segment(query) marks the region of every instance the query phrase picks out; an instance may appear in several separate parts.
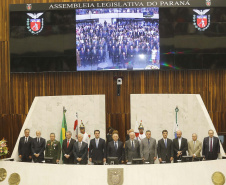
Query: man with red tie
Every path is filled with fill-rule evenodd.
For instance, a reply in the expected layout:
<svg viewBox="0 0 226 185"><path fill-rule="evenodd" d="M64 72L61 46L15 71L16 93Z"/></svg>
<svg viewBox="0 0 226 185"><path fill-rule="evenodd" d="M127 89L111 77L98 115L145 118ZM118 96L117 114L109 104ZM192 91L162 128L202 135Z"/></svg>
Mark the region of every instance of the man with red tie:
<svg viewBox="0 0 226 185"><path fill-rule="evenodd" d="M67 139L63 140L62 146L63 160L64 165L65 164L74 164L74 160L73 149L74 143L76 142L75 140L71 138L72 134L70 131L67 131L66 134L66 138Z"/></svg>
<svg viewBox="0 0 226 185"><path fill-rule="evenodd" d="M202 155L204 155L206 160L216 160L218 157L218 153L220 153L220 147L219 140L218 138L214 136L214 131L210 129L208 132L209 137L205 137L203 141L203 144Z"/></svg>

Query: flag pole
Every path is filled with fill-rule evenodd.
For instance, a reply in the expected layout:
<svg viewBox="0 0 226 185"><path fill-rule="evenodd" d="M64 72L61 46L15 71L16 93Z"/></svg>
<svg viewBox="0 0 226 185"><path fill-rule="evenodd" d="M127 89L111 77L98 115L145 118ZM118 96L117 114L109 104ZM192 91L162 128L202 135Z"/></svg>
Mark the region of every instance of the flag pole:
<svg viewBox="0 0 226 185"><path fill-rule="evenodd" d="M78 141L78 133L79 121L76 129L76 133L77 139ZM78 113L76 111L76 116L78 121L79 120L78 117Z"/></svg>

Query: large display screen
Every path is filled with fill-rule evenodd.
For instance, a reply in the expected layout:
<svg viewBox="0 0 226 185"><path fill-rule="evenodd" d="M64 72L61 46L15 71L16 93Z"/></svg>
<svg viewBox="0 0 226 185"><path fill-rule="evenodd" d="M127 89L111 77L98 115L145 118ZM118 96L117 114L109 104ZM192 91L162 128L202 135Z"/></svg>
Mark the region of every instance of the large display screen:
<svg viewBox="0 0 226 185"><path fill-rule="evenodd" d="M51 10L41 9L32 11L32 6L27 6L27 11L20 11L15 8L10 10L10 64L11 72L32 72L55 71L74 71L131 70L173 70L196 69L226 69L226 7L209 7L205 8L191 7L140 7L118 8L84 8L78 7L66 9L57 9ZM49 5L51 6L56 8L57 6Z"/></svg>
<svg viewBox="0 0 226 185"><path fill-rule="evenodd" d="M160 57L159 34L159 8L108 8L104 9L76 9L76 41L77 63L77 71L92 70L128 70L160 69Z"/></svg>

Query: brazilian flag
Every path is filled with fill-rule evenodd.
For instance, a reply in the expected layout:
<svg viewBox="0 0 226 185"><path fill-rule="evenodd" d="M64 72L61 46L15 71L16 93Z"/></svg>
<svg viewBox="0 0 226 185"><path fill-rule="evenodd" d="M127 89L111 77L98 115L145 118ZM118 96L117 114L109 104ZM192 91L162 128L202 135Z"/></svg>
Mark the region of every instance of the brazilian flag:
<svg viewBox="0 0 226 185"><path fill-rule="evenodd" d="M60 137L60 143L62 148L63 139L64 140L66 138L67 126L65 112L66 114L66 110L67 109L63 108L63 114L62 125Z"/></svg>

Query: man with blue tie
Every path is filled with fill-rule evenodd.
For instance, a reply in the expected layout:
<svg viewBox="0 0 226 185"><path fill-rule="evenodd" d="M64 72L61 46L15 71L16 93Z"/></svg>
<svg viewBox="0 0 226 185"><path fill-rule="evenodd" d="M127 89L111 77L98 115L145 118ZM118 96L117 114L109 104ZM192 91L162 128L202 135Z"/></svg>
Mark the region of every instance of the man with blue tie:
<svg viewBox="0 0 226 185"><path fill-rule="evenodd" d="M99 130L95 130L94 132L95 138L90 141L89 150L89 161L95 163L93 164L99 165L104 164L102 163L106 161L106 147L105 140L101 138L100 137L100 132Z"/></svg>
<svg viewBox="0 0 226 185"><path fill-rule="evenodd" d="M168 131L167 130L163 130L162 132L163 138L158 141L158 145L157 150L159 162L162 163L163 161L167 163L171 163L171 162L173 159L173 147L172 140L167 138L168 134Z"/></svg>
<svg viewBox="0 0 226 185"><path fill-rule="evenodd" d="M202 155L204 155L206 160L216 160L218 157L219 152L220 154L220 147L219 140L218 138L214 136L214 131L210 129L208 132L209 137L205 137L203 141L203 144Z"/></svg>
<svg viewBox="0 0 226 185"><path fill-rule="evenodd" d="M119 139L119 137L117 133L114 133L112 137L113 139L114 140L108 143L107 152L107 156L110 157L118 157L118 159L119 163L123 163L124 162L124 158L123 143L117 139Z"/></svg>

